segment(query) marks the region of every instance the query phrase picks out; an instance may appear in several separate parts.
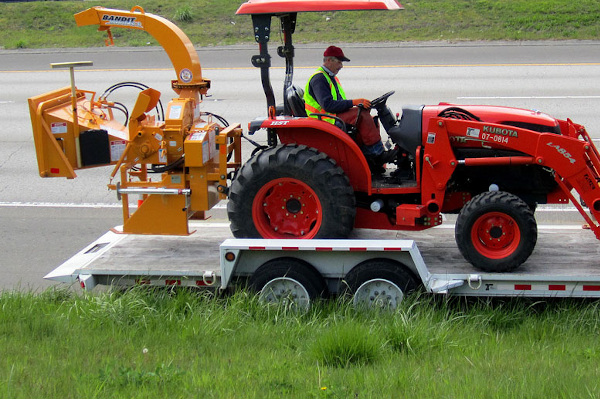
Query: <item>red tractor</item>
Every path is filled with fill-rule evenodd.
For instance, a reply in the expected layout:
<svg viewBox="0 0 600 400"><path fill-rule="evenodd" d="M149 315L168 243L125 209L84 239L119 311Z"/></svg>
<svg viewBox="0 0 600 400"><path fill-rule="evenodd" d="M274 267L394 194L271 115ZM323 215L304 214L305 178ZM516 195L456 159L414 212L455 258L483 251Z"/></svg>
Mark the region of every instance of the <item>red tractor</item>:
<svg viewBox="0 0 600 400"><path fill-rule="evenodd" d="M596 222L600 214L600 156L584 127L569 120L559 120L537 111L495 106L468 106L443 103L430 106L404 106L399 120L385 103L394 92L387 93L371 102L378 120L399 150L397 159L387 165L386 174L372 176L366 159L349 133L352 127L340 128L322 120L306 117L301 91L293 85L294 48L292 41L298 11L313 11L365 9L401 9L396 0L297 1L249 0L238 9L237 14L251 14L260 53L252 58L253 65L261 69L261 78L267 101L268 117L249 124L250 134L260 129L267 129L268 147L254 155L238 172L228 191L228 214L235 237L291 238L345 238L355 228L394 230L423 230L442 224L441 213L458 213L455 231L456 242L464 258L484 271L512 271L528 259L537 242L537 227L534 214L537 204L564 204L572 201L596 235L600 239L600 228ZM283 105L277 107L269 76L270 58L267 46L271 32L271 18L279 17L284 43L276 52L287 61ZM571 192L574 188L588 207L591 217Z"/></svg>

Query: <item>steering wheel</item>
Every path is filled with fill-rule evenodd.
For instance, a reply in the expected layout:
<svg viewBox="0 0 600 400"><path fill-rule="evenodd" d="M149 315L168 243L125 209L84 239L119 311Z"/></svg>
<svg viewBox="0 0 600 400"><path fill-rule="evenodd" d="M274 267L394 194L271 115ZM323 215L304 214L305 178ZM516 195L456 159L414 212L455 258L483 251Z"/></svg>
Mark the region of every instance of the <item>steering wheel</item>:
<svg viewBox="0 0 600 400"><path fill-rule="evenodd" d="M395 93L395 91L390 91L380 96L375 99L371 101L371 106L372 108L376 108L379 106L383 105L389 97Z"/></svg>

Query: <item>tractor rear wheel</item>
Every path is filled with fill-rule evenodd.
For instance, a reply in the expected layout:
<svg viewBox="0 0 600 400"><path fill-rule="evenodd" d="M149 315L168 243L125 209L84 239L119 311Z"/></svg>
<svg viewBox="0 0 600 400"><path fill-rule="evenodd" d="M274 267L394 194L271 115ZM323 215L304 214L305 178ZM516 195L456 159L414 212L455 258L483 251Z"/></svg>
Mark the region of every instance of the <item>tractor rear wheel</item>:
<svg viewBox="0 0 600 400"><path fill-rule="evenodd" d="M231 224L232 233L237 237L288 238L344 238L348 236L353 227L356 210L354 193L349 181L343 170L324 154L302 145L280 145L261 152L244 165L233 182L229 193L228 214Z"/></svg>
<svg viewBox="0 0 600 400"><path fill-rule="evenodd" d="M528 259L537 243L537 225L531 208L520 198L510 193L498 191L483 193L473 198L461 211L457 219L455 230L456 242L460 251L467 261L483 271L492 272L507 272L515 269Z"/></svg>

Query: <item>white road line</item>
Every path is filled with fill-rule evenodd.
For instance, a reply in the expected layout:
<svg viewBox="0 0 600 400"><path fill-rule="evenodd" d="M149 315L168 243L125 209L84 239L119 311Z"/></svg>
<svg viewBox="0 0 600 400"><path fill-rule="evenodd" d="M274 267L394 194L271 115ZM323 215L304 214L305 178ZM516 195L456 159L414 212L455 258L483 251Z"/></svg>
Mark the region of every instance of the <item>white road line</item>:
<svg viewBox="0 0 600 400"><path fill-rule="evenodd" d="M380 65L348 65L343 68L357 69L364 68L426 68L461 68L466 67L470 68L475 67L543 67L600 66L600 63L594 62L582 62L580 63L486 63L462 64L402 64ZM85 72L117 72L130 71L134 72L143 71L170 71L173 69L168 67L160 68L124 68L104 68L78 69L78 73ZM245 66L241 67L203 67L203 71L224 70L254 70L253 66ZM0 71L0 73L31 73L32 71L38 73L59 73L61 71L44 69L42 70L12 70ZM306 69L313 70L319 66L316 65L312 66L295 66L296 69ZM285 70L284 66L272 66L272 70Z"/></svg>
<svg viewBox="0 0 600 400"><path fill-rule="evenodd" d="M0 202L0 207L31 207L64 208L120 208L122 203L64 203L42 202ZM546 206L542 205L537 208L536 212L579 212L575 207L566 206L554 207L551 205ZM227 203L223 201L213 207L213 209L224 209L227 207ZM130 204L135 205L135 202Z"/></svg>
<svg viewBox="0 0 600 400"><path fill-rule="evenodd" d="M0 202L0 207L20 207L59 208L119 208L123 205L120 204L100 203L60 203L38 202Z"/></svg>
<svg viewBox="0 0 600 400"><path fill-rule="evenodd" d="M39 202L0 202L0 207L27 207L50 208L120 208L122 207L121 203L61 203ZM225 209L227 204L218 204L212 208L215 209ZM131 203L129 207L136 207L136 203Z"/></svg>
<svg viewBox="0 0 600 400"><path fill-rule="evenodd" d="M122 204L96 203L60 203L38 202L0 202L0 207L12 207L67 208L120 208ZM568 224L542 224L538 225L538 230L578 230L582 229L583 220L581 224L576 225ZM216 228L221 227L229 227L229 222L212 222L208 221L190 221L189 223L191 228L195 227L212 227ZM553 212L578 211L573 207L568 208L556 208L542 209L538 208L535 212ZM455 229L454 223L445 223L432 229ZM223 202L217 205L212 209L225 209L227 203ZM131 203L130 207L133 209L137 206Z"/></svg>
<svg viewBox="0 0 600 400"><path fill-rule="evenodd" d="M0 207L22 207L45 208L94 208L98 209L107 208L121 208L122 204L102 203L61 203L39 202L0 202ZM574 207L554 207L551 205L547 206L541 206L537 208L536 213L555 213L574 212L578 214L578 210ZM565 230L582 229L583 220L581 224L577 225L567 224L542 224L538 225L538 229L554 229ZM222 223L195 221L190 221L190 225L197 224L204 226L209 226L220 227L229 226L229 223ZM454 223L445 223L435 228L442 229L454 229ZM213 210L224 210L227 206L227 202L222 202L213 207ZM129 207L134 209L138 206L133 203Z"/></svg>

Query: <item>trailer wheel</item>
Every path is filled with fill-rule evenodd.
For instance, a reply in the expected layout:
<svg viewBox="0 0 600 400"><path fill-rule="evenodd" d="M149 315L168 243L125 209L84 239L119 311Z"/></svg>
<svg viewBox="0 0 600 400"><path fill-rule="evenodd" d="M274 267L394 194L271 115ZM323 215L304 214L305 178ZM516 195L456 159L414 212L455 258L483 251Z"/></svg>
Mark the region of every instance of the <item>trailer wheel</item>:
<svg viewBox="0 0 600 400"><path fill-rule="evenodd" d="M413 273L405 266L398 262L387 259L371 259L363 262L355 267L346 275L345 280L349 292L353 297L354 306L370 308L387 309L395 309L402 301L406 293L415 290L418 286L417 280Z"/></svg>
<svg viewBox="0 0 600 400"><path fill-rule="evenodd" d="M324 279L314 268L304 261L292 258L281 258L266 262L254 272L249 281L249 286L250 290L258 292L260 301L278 304L288 307L298 309L307 309L311 301L327 295L327 287Z"/></svg>
<svg viewBox="0 0 600 400"><path fill-rule="evenodd" d="M354 193L349 181L343 170L324 154L314 149L299 145L281 145L262 152L247 162L241 169L231 187L229 195L228 212L232 233L237 237L287 238L344 238L348 236L353 227L356 210Z"/></svg>
<svg viewBox="0 0 600 400"><path fill-rule="evenodd" d="M459 249L465 259L481 270L489 272L503 272L512 271L526 261L533 251L537 241L537 226L532 209L521 198L506 192L496 191L483 193L473 198L461 211L457 219L455 230L455 238Z"/></svg>

